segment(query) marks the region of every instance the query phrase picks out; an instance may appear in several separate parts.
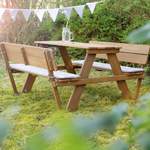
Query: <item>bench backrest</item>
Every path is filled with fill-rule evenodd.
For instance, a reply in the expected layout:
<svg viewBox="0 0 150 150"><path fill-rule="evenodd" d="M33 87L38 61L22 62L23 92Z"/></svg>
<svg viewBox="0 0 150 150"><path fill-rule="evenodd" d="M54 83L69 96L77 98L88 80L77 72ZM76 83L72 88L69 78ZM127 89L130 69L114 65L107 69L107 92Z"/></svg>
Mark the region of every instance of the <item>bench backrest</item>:
<svg viewBox="0 0 150 150"><path fill-rule="evenodd" d="M90 43L94 43L98 44L109 45L117 46L121 47L120 51L117 55L120 62L126 62L138 64L144 65L148 63L148 59L150 50L150 46L146 45L134 44L118 43L108 42L91 41L90 42ZM96 58L107 59L107 56L104 54L100 54L96 56L98 57Z"/></svg>
<svg viewBox="0 0 150 150"><path fill-rule="evenodd" d="M7 57L9 62L17 64L23 64L30 65L38 67L47 68L47 65L44 52L46 49L38 47L30 46L21 44L5 43L1 43L1 46L4 52L6 52Z"/></svg>

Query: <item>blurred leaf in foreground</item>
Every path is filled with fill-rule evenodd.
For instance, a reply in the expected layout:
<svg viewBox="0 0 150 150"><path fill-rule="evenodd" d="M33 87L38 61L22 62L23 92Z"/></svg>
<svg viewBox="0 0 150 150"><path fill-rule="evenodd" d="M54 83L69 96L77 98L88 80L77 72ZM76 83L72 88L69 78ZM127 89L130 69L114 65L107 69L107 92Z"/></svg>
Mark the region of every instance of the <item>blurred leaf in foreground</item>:
<svg viewBox="0 0 150 150"><path fill-rule="evenodd" d="M146 132L141 134L140 135L138 139L138 142L141 146L143 149L144 150L150 150L150 132Z"/></svg>
<svg viewBox="0 0 150 150"><path fill-rule="evenodd" d="M130 33L127 40L128 41L132 43L145 43L150 41L150 22L145 25L146 26L141 27L138 29Z"/></svg>
<svg viewBox="0 0 150 150"><path fill-rule="evenodd" d="M113 108L111 112L93 115L93 117L85 117L81 115L71 119L66 119L64 118L61 122L61 120L53 127L48 128L43 131L45 132L42 132L36 136L28 139L26 147L26 150L43 150L47 149L52 150L58 149L57 150L96 150L99 148L93 145L93 143L89 141L89 136L94 135L98 132L104 130L106 130L111 133L114 132L115 129L119 122L124 116L126 114L127 114L128 109L128 105L126 103L122 103L114 107ZM49 143L49 146L46 144Z"/></svg>
<svg viewBox="0 0 150 150"><path fill-rule="evenodd" d="M4 119L0 118L0 146L2 143L9 134L10 132L10 125L8 121Z"/></svg>
<svg viewBox="0 0 150 150"><path fill-rule="evenodd" d="M129 148L128 144L123 141L123 140L120 139L114 142L114 143L110 145L108 149L111 150L128 150Z"/></svg>

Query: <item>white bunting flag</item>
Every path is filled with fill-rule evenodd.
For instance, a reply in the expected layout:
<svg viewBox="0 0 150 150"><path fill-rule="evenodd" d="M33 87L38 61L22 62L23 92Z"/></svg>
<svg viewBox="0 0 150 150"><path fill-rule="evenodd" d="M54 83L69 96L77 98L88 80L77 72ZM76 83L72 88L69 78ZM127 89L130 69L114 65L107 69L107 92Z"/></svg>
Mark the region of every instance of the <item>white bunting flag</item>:
<svg viewBox="0 0 150 150"><path fill-rule="evenodd" d="M32 12L31 10L27 9L23 9L21 10L24 16L26 21L28 21L29 18Z"/></svg>
<svg viewBox="0 0 150 150"><path fill-rule="evenodd" d="M10 13L11 17L13 20L14 22L16 19L17 14L19 10L19 9L8 9Z"/></svg>
<svg viewBox="0 0 150 150"><path fill-rule="evenodd" d="M81 19L83 16L83 11L85 7L85 5L80 5L82 6L74 6L74 10L75 9L77 13L80 17Z"/></svg>
<svg viewBox="0 0 150 150"><path fill-rule="evenodd" d="M57 16L59 12L59 8L54 8L56 9L49 9L47 10L49 14L53 21L54 23L56 20Z"/></svg>
<svg viewBox="0 0 150 150"><path fill-rule="evenodd" d="M72 11L73 8L71 7L67 7L63 9L63 11L68 20L70 19Z"/></svg>
<svg viewBox="0 0 150 150"><path fill-rule="evenodd" d="M89 7L91 14L93 14L96 7L97 2L93 2L95 3L87 3L88 8Z"/></svg>
<svg viewBox="0 0 150 150"><path fill-rule="evenodd" d="M2 17L5 11L5 9L0 9L0 19L2 19Z"/></svg>
<svg viewBox="0 0 150 150"><path fill-rule="evenodd" d="M34 10L34 12L37 16L40 21L41 22L42 22L44 14L46 11L46 9L38 9Z"/></svg>

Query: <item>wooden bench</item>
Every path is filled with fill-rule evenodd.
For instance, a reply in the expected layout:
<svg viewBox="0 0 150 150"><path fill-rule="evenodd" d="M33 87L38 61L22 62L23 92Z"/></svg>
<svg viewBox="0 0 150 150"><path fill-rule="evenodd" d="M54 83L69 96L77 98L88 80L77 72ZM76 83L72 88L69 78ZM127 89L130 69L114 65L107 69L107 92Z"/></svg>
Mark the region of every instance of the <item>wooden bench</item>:
<svg viewBox="0 0 150 150"><path fill-rule="evenodd" d="M18 92L13 75L13 73L27 73L29 74L23 89L23 92L29 92L31 89L33 85L34 81L37 76L41 76L46 77L50 80L52 84L53 94L54 94L57 105L60 109L61 105L61 102L59 94L58 95L57 83L63 80L63 81L68 80L71 82L71 80L78 80L80 76L76 74L66 72L58 69L54 61L53 51L51 49L47 49L43 48L30 46L26 45L9 43L1 43L1 48L4 59L6 64L6 68L8 72L11 83L15 94L18 94Z"/></svg>
<svg viewBox="0 0 150 150"><path fill-rule="evenodd" d="M127 74L132 74L136 76L138 80L137 84L137 88L136 92L135 99L138 97L139 91L141 85L142 77L141 79L141 74L144 74L144 70L143 68L148 62L149 53L150 49L150 46L146 45L128 44L122 43L104 42L94 41L89 42L92 43L103 45L109 45L121 47L120 51L121 52L117 54L118 60L121 62L125 62L133 64L138 64L142 67L135 67L121 66L121 69L122 73ZM93 68L94 68L97 70L107 70L111 71L112 70L110 64L101 62L94 62L93 64ZM82 66L84 62L84 60L75 60L77 61L73 61L73 64L78 66ZM100 59L104 59L107 60L107 55L103 54L98 54L96 57Z"/></svg>

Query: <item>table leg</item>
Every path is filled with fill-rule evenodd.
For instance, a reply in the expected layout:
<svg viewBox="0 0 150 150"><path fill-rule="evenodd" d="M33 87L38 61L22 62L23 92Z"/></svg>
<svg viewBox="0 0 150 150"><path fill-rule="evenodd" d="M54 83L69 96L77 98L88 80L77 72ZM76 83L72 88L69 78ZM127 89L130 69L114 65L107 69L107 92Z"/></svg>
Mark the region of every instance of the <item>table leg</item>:
<svg viewBox="0 0 150 150"><path fill-rule="evenodd" d="M113 74L116 75L121 75L122 73L120 66L120 64L115 53L110 53L112 54L107 54L108 60L111 66ZM125 80L123 81L117 81L118 86L122 93L123 98L127 99L131 99L132 97L127 85L126 81Z"/></svg>
<svg viewBox="0 0 150 150"><path fill-rule="evenodd" d="M64 62L66 68L68 72L73 73L75 73L75 71L72 63L68 53L65 47L59 47L60 51L60 53Z"/></svg>
<svg viewBox="0 0 150 150"><path fill-rule="evenodd" d="M71 96L68 103L67 108L69 111L74 111L78 109L79 104L81 95L83 92L86 85L78 85L77 87L76 85L72 95ZM94 60L96 56L96 54L86 54L85 60L84 64L81 69L80 76L82 78L88 78L89 75L93 64Z"/></svg>
<svg viewBox="0 0 150 150"><path fill-rule="evenodd" d="M26 93L27 93L31 91L32 88L36 78L36 75L29 74L25 83L24 88L23 86L23 91L21 92Z"/></svg>

